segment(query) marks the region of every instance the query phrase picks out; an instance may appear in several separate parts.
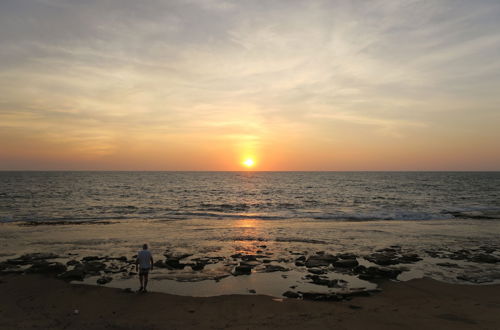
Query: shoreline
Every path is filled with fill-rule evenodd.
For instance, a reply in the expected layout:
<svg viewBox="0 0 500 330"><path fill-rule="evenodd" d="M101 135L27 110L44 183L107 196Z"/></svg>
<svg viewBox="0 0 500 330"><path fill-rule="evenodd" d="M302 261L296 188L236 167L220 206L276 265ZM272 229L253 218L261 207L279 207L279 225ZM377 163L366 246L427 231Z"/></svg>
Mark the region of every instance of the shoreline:
<svg viewBox="0 0 500 330"><path fill-rule="evenodd" d="M119 289L81 284L73 284L42 275L12 275L0 275L0 325L1 329L62 328L81 329L97 328L194 329L226 328L237 329L294 329L313 328L360 329L369 324L371 329L400 329L404 327L411 329L433 328L446 329L494 329L500 326L500 285L477 285L449 284L426 278L400 282L385 281L380 284L381 292L369 297L355 297L339 302L322 302L283 298L279 299L263 295L230 295L210 297L192 297L153 292L142 294L132 293Z"/></svg>

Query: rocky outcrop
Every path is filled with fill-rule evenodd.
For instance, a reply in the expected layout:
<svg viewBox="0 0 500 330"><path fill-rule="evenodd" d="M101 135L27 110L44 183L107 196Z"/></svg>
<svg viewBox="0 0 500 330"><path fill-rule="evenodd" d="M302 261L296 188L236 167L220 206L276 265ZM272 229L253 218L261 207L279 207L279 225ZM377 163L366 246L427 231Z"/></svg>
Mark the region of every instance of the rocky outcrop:
<svg viewBox="0 0 500 330"><path fill-rule="evenodd" d="M66 271L66 266L61 263L57 262L49 262L45 260L41 260L43 261L38 261L34 263L28 268L24 271L27 273L46 274L58 274L62 273Z"/></svg>

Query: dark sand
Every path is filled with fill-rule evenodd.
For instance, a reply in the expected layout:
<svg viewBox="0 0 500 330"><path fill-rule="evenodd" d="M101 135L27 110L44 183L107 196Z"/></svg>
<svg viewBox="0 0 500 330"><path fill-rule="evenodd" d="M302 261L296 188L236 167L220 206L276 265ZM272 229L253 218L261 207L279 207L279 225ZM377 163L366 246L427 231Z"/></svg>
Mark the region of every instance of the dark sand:
<svg viewBox="0 0 500 330"><path fill-rule="evenodd" d="M119 289L81 285L73 285L53 278L30 275L10 275L0 277L0 329L165 329L379 329L500 329L500 285L477 286L447 284L428 279L422 279L399 283L389 282L381 285L383 292L371 297L358 297L342 302L317 302L288 299L278 302L267 296L236 295L201 298L177 296L159 293L126 293Z"/></svg>

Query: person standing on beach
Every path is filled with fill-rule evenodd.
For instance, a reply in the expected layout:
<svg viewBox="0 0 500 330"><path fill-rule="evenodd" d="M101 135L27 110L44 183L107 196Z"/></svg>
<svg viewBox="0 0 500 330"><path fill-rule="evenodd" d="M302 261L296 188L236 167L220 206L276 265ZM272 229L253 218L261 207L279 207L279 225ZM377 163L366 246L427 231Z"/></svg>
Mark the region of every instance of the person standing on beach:
<svg viewBox="0 0 500 330"><path fill-rule="evenodd" d="M148 249L148 245L144 244L142 250L138 252L136 262L136 269L139 273L140 287L139 292L147 292L148 277L149 271L153 270L153 258L151 253Z"/></svg>

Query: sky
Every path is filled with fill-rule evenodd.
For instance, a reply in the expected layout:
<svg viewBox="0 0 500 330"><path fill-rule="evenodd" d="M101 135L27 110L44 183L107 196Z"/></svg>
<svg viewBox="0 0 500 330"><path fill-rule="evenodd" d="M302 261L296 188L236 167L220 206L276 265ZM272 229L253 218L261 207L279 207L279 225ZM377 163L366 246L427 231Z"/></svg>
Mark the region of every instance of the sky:
<svg viewBox="0 0 500 330"><path fill-rule="evenodd" d="M253 170L322 170L345 171L372 170L500 170L500 1L437 0L427 1L314 1L136 0L0 0L0 170L242 170L247 159L254 161Z"/></svg>

